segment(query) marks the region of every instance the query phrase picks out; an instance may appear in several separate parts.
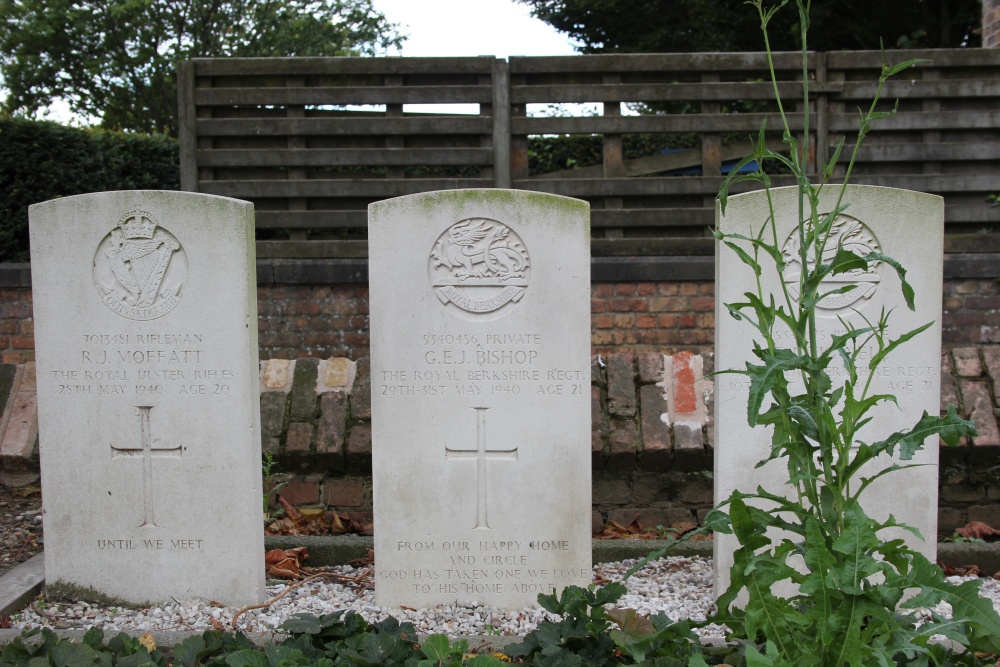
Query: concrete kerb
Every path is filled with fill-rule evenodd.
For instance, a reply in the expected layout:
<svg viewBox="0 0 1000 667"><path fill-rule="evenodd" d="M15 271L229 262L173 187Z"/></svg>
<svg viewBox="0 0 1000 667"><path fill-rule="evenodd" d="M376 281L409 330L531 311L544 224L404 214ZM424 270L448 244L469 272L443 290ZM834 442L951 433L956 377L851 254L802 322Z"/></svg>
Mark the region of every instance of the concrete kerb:
<svg viewBox="0 0 1000 667"><path fill-rule="evenodd" d="M267 549L284 549L305 546L309 555L308 564L313 567L343 564L365 557L372 546L372 537L349 535L333 537L308 536L304 537L268 537L265 541ZM0 576L0 616L8 616L22 608L42 591L44 583L44 556L40 554ZM955 566L978 566L983 573L1000 572L1000 543L938 543L938 561ZM593 545L593 562L598 563L641 558L667 545L665 541L649 540L594 540ZM508 644L521 640L519 636L466 636L471 650L499 650ZM712 541L684 543L667 554L673 556L697 556L710 557L712 553ZM203 631L152 632L157 647L171 647L193 635L201 635ZM281 633L253 633L247 636L260 646L284 637ZM8 643L21 634L19 630L0 630L0 646ZM59 630L55 633L62 638L78 639L83 638L84 630Z"/></svg>

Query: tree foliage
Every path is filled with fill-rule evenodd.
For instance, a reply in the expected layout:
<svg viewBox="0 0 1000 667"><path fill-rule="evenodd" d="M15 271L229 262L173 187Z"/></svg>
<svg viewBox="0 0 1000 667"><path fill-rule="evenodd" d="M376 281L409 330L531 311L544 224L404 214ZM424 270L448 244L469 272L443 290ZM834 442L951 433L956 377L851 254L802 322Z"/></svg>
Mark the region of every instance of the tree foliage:
<svg viewBox="0 0 1000 667"><path fill-rule="evenodd" d="M0 0L0 68L8 94L2 109L10 113L31 114L62 98L76 114L100 118L104 128L177 134L176 64L194 57L233 56L237 57L372 55L400 45L404 37L372 6L372 0Z"/></svg>
<svg viewBox="0 0 1000 667"><path fill-rule="evenodd" d="M531 7L532 14L578 42L578 50L584 53L658 53L663 52L762 51L758 18L746 10L744 0L517 0ZM819 51L880 49L880 38L887 48L942 48L979 46L982 37L977 33L981 19L980 0L811 0L810 48ZM799 48L798 18L794 12L778 12L769 26L772 49L776 51L793 51Z"/></svg>

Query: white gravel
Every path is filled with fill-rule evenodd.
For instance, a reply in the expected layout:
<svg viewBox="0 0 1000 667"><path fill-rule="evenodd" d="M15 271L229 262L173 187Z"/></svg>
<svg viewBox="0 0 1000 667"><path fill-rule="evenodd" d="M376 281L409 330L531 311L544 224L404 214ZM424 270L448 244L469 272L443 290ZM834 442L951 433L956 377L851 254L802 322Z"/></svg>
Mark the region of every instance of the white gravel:
<svg viewBox="0 0 1000 667"><path fill-rule="evenodd" d="M319 579L295 589L265 609L248 611L239 617L238 628L245 632L272 632L294 614L305 612L317 615L343 610L353 610L372 622L391 615L402 621L411 621L420 633L444 633L452 636L473 635L525 635L550 614L540 609L503 611L473 603L442 605L428 609L384 608L374 605L374 591ZM86 603L37 603L12 617L12 627L19 630L37 627L80 628L100 627L107 632L134 631L206 630L214 628L212 618L226 630L232 630L232 619L238 610L214 605L206 599L191 599L139 610L116 607L103 607ZM628 592L615 606L632 608L646 615L663 612L673 619L704 620L713 608L711 559L697 557L669 557L652 562L626 582ZM595 564L595 577L617 580L637 561ZM1000 581L985 578L981 591L1000 611ZM703 637L722 637L722 628L711 626L699 631ZM346 576L356 576L360 571L348 566L339 566L331 570ZM268 587L269 598L279 595L287 586L283 584ZM940 605L936 612L950 614L949 605ZM951 581L958 583L962 578L952 576Z"/></svg>

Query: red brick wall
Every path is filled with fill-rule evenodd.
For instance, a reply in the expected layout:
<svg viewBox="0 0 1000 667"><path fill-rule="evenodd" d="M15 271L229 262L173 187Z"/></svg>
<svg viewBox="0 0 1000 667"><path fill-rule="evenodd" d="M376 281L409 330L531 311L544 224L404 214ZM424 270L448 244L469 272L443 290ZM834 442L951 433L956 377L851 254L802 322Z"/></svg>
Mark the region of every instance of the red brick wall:
<svg viewBox="0 0 1000 667"><path fill-rule="evenodd" d="M22 288L12 288L8 289L0 289L0 362L16 364L34 360L32 297L30 289Z"/></svg>
<svg viewBox="0 0 1000 667"><path fill-rule="evenodd" d="M983 17L982 21L983 39L983 48L1000 48L1000 0L983 0Z"/></svg>
<svg viewBox="0 0 1000 667"><path fill-rule="evenodd" d="M592 345L594 353L631 352L652 352L671 353L683 350L705 353L712 350L714 335L714 284L710 282L644 282L636 283L594 283L592 290ZM345 357L356 359L369 356L368 291L366 285L340 285L322 286L260 286L258 293L260 359L277 359ZM945 280L943 307L943 342L946 347L981 344L1000 343L1000 281L993 279ZM19 363L34 360L30 290L25 288L0 289L0 362Z"/></svg>

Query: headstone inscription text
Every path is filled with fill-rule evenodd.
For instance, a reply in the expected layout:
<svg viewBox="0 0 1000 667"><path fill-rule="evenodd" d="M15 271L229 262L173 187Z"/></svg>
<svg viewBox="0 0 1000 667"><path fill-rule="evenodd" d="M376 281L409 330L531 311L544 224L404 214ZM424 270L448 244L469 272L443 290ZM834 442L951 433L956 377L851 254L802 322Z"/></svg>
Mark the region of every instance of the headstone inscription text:
<svg viewBox="0 0 1000 667"><path fill-rule="evenodd" d="M850 285L852 289L825 297L817 306L817 330L820 346L828 346L832 336L845 334L847 324L860 328L878 320L881 312L891 310L889 335L891 339L929 322L936 323L873 368L867 367L877 350L871 342L859 351L858 376L871 378L870 394L894 394L900 404L882 403L873 414L874 418L856 437L869 442L915 425L925 411L935 415L940 408L940 364L943 251L943 203L940 197L896 189L850 185L844 200L850 206L834 220L830 254L840 245L862 256L874 251L900 260L916 293L915 312L906 307L895 270L881 262L829 278L820 288L821 293ZM771 439L770 429L747 426L748 377L732 374L718 375L715 384L716 455L715 460L715 502L721 502L737 489L751 494L759 485L773 493L788 492L785 460L773 461L758 469L754 466L768 455ZM870 515L883 521L890 515L920 531L923 541L904 531L885 531L882 535L902 538L933 561L936 557L938 442L933 437L911 461L921 467L894 472L875 481L861 501ZM752 328L729 315L724 304L747 301L744 294L755 281L754 273L732 251L719 245L716 256L716 369L744 369L747 362L760 363L752 353ZM797 300L800 263L796 187L772 190L781 250L787 265L784 284L792 301ZM717 226L721 231L754 236L769 217L769 206L763 192L731 196L723 217L717 203ZM719 594L729 585L733 551L739 546L732 535L715 535L715 587ZM761 282L778 304L784 304L780 279L771 264L762 262ZM821 213L833 210L837 188L829 188L821 199ZM827 370L834 383L847 379L843 365L835 361ZM887 454L869 463L863 476L892 464ZM778 328L775 342L784 347L794 347L790 330Z"/></svg>
<svg viewBox="0 0 1000 667"><path fill-rule="evenodd" d="M179 192L127 191L75 196L34 205L30 218L42 481L45 488L46 582L84 586L134 603L200 596L240 606L261 601L264 595L259 468L260 444L256 325L256 293L252 204L226 198Z"/></svg>
<svg viewBox="0 0 1000 667"><path fill-rule="evenodd" d="M457 600L513 608L535 605L537 594L591 582L590 521L589 209L585 202L544 194L499 190L431 192L379 202L369 207L370 301L372 327L373 469L376 554L376 597L380 605L428 606Z"/></svg>

